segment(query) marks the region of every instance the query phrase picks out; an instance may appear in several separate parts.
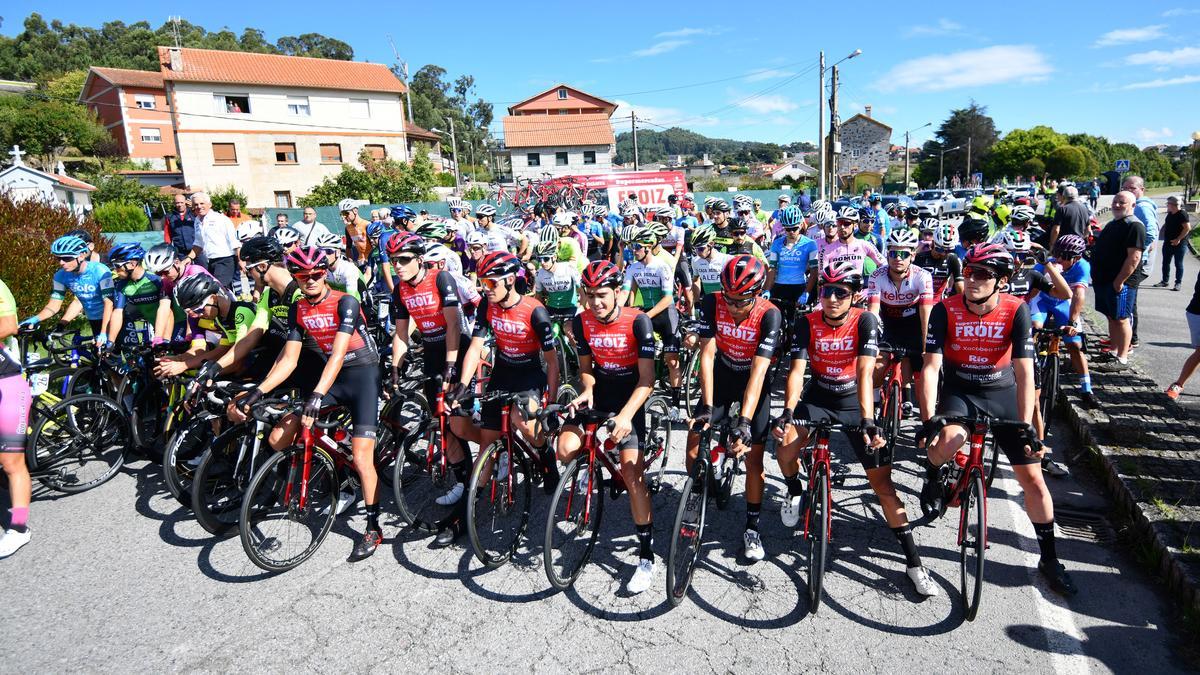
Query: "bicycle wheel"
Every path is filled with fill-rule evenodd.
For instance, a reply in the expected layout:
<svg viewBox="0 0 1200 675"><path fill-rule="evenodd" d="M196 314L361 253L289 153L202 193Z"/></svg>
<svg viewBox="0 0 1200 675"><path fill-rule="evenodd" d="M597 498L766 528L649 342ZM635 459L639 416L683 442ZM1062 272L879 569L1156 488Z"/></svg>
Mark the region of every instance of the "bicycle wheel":
<svg viewBox="0 0 1200 675"><path fill-rule="evenodd" d="M1057 402L1059 373L1059 361L1056 354L1048 354L1042 373L1040 399L1041 413L1043 421L1043 428L1048 429L1051 425Z"/></svg>
<svg viewBox="0 0 1200 675"><path fill-rule="evenodd" d="M532 473L527 459L521 451L512 452L502 439L491 444L475 462L467 495L467 528L473 551L478 559L489 569L504 565L513 555L528 524L532 490Z"/></svg>
<svg viewBox="0 0 1200 675"><path fill-rule="evenodd" d="M68 398L52 408L36 423L26 449L26 462L30 471L39 473L38 479L46 488L67 493L82 492L102 484L114 476L123 464L126 453L131 445L131 434L123 412L115 402L104 396L86 394Z"/></svg>
<svg viewBox="0 0 1200 675"><path fill-rule="evenodd" d="M436 531L455 510L457 504L439 505L435 500L450 490L457 482L447 463L443 458L436 430L431 428L424 433L409 436L400 441L400 448L393 465L392 480L394 495L401 522L417 530L429 532Z"/></svg>
<svg viewBox="0 0 1200 675"><path fill-rule="evenodd" d="M666 574L666 587L669 604L677 607L687 595L701 548L707 505L708 484L709 480L705 472L701 471L695 479L689 477L681 488L680 498L673 525L672 537L668 555ZM699 490L693 490L694 481L699 481Z"/></svg>
<svg viewBox="0 0 1200 675"><path fill-rule="evenodd" d="M883 423L884 437L887 444L887 449L894 454L896 442L897 442L901 425L901 410L902 390L899 384L894 382L889 385L887 391L887 400L884 412Z"/></svg>
<svg viewBox="0 0 1200 675"><path fill-rule="evenodd" d="M989 436L984 450L986 477L986 482L987 488L991 486L998 472L1000 454L1000 449L994 438Z"/></svg>
<svg viewBox="0 0 1200 675"><path fill-rule="evenodd" d="M271 457L256 473L251 481L239 514L240 539L246 554L255 565L269 572L287 571L301 564L316 552L331 528L335 517L340 482L333 459L321 449L312 450L309 481L305 487L303 479L304 447L294 446Z"/></svg>
<svg viewBox="0 0 1200 675"><path fill-rule="evenodd" d="M828 474L819 468L814 475L813 484L809 489L809 501L806 525L808 588L809 610L814 614L818 611L821 600L828 547L828 539L830 524Z"/></svg>
<svg viewBox="0 0 1200 675"><path fill-rule="evenodd" d="M670 452L672 432L671 412L672 408L667 398L662 396L652 396L647 403L645 411L647 418L646 432L647 438L643 440L643 452L646 463L644 477L649 492L654 495L661 489L663 476Z"/></svg>
<svg viewBox="0 0 1200 675"><path fill-rule="evenodd" d="M202 455L209 446L216 435L213 426L214 416L203 414L188 421L171 437L164 451L162 460L164 480L171 495L185 507L192 507L192 480Z"/></svg>
<svg viewBox="0 0 1200 675"><path fill-rule="evenodd" d="M692 417L695 407L700 403L701 392L699 374L699 368L698 349L690 351L684 363L683 377L684 381L684 402L688 418Z"/></svg>
<svg viewBox="0 0 1200 675"><path fill-rule="evenodd" d="M238 523L244 495L255 470L266 458L269 452L268 447L264 442L256 459L250 455L256 437L241 424L227 430L215 438L202 456L194 474L191 486L191 508L198 522L204 530L214 535L224 535Z"/></svg>
<svg viewBox="0 0 1200 675"><path fill-rule="evenodd" d="M92 366L82 366L75 369L75 375L69 379L65 393L67 397L89 394L107 396L114 399L116 395L116 386L107 383L99 368Z"/></svg>
<svg viewBox="0 0 1200 675"><path fill-rule="evenodd" d="M604 507L603 486L599 465L589 467L587 455L581 455L568 464L561 476L547 516L543 557L547 578L555 589L562 590L572 585L590 558L597 539Z"/></svg>
<svg viewBox="0 0 1200 675"><path fill-rule="evenodd" d="M724 510L728 507L732 494L733 484L736 473L736 460L731 453L726 452L724 459L719 465L719 469L714 469L713 478L715 479L714 492L715 501L720 510Z"/></svg>
<svg viewBox="0 0 1200 675"><path fill-rule="evenodd" d="M961 501L959 526L961 586L964 614L969 622L976 618L981 600L986 547L986 491L983 478L978 469L972 469L967 485L967 491Z"/></svg>

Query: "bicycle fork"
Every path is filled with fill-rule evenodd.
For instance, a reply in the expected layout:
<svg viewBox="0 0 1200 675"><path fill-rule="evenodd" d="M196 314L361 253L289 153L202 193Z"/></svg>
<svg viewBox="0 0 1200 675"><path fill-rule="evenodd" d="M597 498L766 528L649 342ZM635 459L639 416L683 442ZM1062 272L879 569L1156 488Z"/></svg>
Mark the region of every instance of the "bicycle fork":
<svg viewBox="0 0 1200 675"><path fill-rule="evenodd" d="M823 512L827 541L832 535L830 506L831 500L830 495L831 485L830 456L828 446L828 439L822 436L818 440L814 449L812 463L809 473L809 486L810 492L817 476L823 474L826 487L826 497ZM811 529L816 525L811 522L812 516L813 502L817 495L810 493L810 500L805 512L804 532L806 537L810 536Z"/></svg>

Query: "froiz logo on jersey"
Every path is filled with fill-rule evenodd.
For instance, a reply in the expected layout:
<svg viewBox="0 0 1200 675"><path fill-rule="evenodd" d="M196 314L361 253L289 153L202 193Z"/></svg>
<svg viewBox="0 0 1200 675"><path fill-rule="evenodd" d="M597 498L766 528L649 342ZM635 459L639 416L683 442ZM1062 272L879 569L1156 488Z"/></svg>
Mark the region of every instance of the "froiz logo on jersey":
<svg viewBox="0 0 1200 675"><path fill-rule="evenodd" d="M816 350L823 353L827 353L844 352L853 349L854 340L853 335L839 338L822 338L815 341Z"/></svg>
<svg viewBox="0 0 1200 675"><path fill-rule="evenodd" d="M968 323L955 325L955 338L974 338L999 340L1004 338L1007 326L1001 324Z"/></svg>
<svg viewBox="0 0 1200 675"><path fill-rule="evenodd" d="M436 304L433 294L428 292L412 295L405 299L405 305L411 309L432 306Z"/></svg>
<svg viewBox="0 0 1200 675"><path fill-rule="evenodd" d="M522 336L526 333L527 326L518 321L501 318L494 318L491 322L493 329L496 333L501 333L514 336Z"/></svg>
<svg viewBox="0 0 1200 675"><path fill-rule="evenodd" d="M316 330L332 328L337 325L337 321L332 316L324 315L309 315L302 318L305 327L310 330Z"/></svg>
<svg viewBox="0 0 1200 675"><path fill-rule="evenodd" d="M620 349L628 347L628 338L624 335L603 335L601 336L594 336L588 342L595 348L604 348Z"/></svg>
<svg viewBox="0 0 1200 675"><path fill-rule="evenodd" d="M742 341L755 341L757 338L757 330L752 328L748 328L730 324L723 323L719 325L719 329L722 335L729 338Z"/></svg>

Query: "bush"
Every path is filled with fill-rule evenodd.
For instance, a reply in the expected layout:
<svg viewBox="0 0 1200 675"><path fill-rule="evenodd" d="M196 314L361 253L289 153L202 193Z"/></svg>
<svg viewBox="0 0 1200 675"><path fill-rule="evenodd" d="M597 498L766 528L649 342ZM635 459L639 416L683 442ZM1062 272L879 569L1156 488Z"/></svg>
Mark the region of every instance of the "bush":
<svg viewBox="0 0 1200 675"><path fill-rule="evenodd" d="M412 163L408 164L389 159L377 160L364 151L359 157L362 169L345 163L337 176L328 176L308 194L297 200L300 207L336 205L343 198L364 199L374 204L393 204L409 202L433 201L436 197L432 187L437 184L432 163L425 154L415 154Z"/></svg>
<svg viewBox="0 0 1200 675"><path fill-rule="evenodd" d="M149 223L145 212L141 206L135 204L116 202L110 202L97 207L93 215L98 222L102 231L109 232L136 232L147 231Z"/></svg>
<svg viewBox="0 0 1200 675"><path fill-rule="evenodd" d="M464 192L463 199L470 200L485 200L488 196L488 192L485 188L476 185L471 187Z"/></svg>
<svg viewBox="0 0 1200 675"><path fill-rule="evenodd" d="M244 213L247 206L246 194L230 184L219 188L209 193L213 209L222 213L227 213L229 208L229 203L235 199L240 202Z"/></svg>
<svg viewBox="0 0 1200 675"><path fill-rule="evenodd" d="M435 174L436 185L440 187L455 187L456 183L454 174L450 172L443 172Z"/></svg>
<svg viewBox="0 0 1200 675"><path fill-rule="evenodd" d="M93 202L97 207L111 203L120 203L137 205L148 204L154 212L165 212L170 200L157 187L144 185L133 179L113 174L83 172L80 177L98 188L91 196Z"/></svg>
<svg viewBox="0 0 1200 675"><path fill-rule="evenodd" d="M61 205L52 205L33 200L14 202L6 192L0 192L0 231L5 233L5 246L0 247L0 274L14 296L18 307L19 318L24 318L42 309L50 293L52 276L59 266L49 254L49 248L54 239L73 229L82 228L91 232L98 251L105 252L109 247L109 241L101 236L99 223L90 218L81 223L68 207Z"/></svg>

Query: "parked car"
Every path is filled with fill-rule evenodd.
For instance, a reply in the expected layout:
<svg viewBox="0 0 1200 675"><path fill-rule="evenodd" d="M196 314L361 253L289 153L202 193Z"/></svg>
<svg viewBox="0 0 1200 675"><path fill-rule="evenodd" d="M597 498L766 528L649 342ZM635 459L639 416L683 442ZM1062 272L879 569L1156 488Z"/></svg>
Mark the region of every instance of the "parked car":
<svg viewBox="0 0 1200 675"><path fill-rule="evenodd" d="M975 188L962 188L964 189L953 190L952 193L955 197L963 199L963 200L968 203L973 199L983 194L982 190Z"/></svg>
<svg viewBox="0 0 1200 675"><path fill-rule="evenodd" d="M950 190L934 189L919 192L915 197L915 202L922 217L933 217L940 218L965 212L967 200L956 196Z"/></svg>

